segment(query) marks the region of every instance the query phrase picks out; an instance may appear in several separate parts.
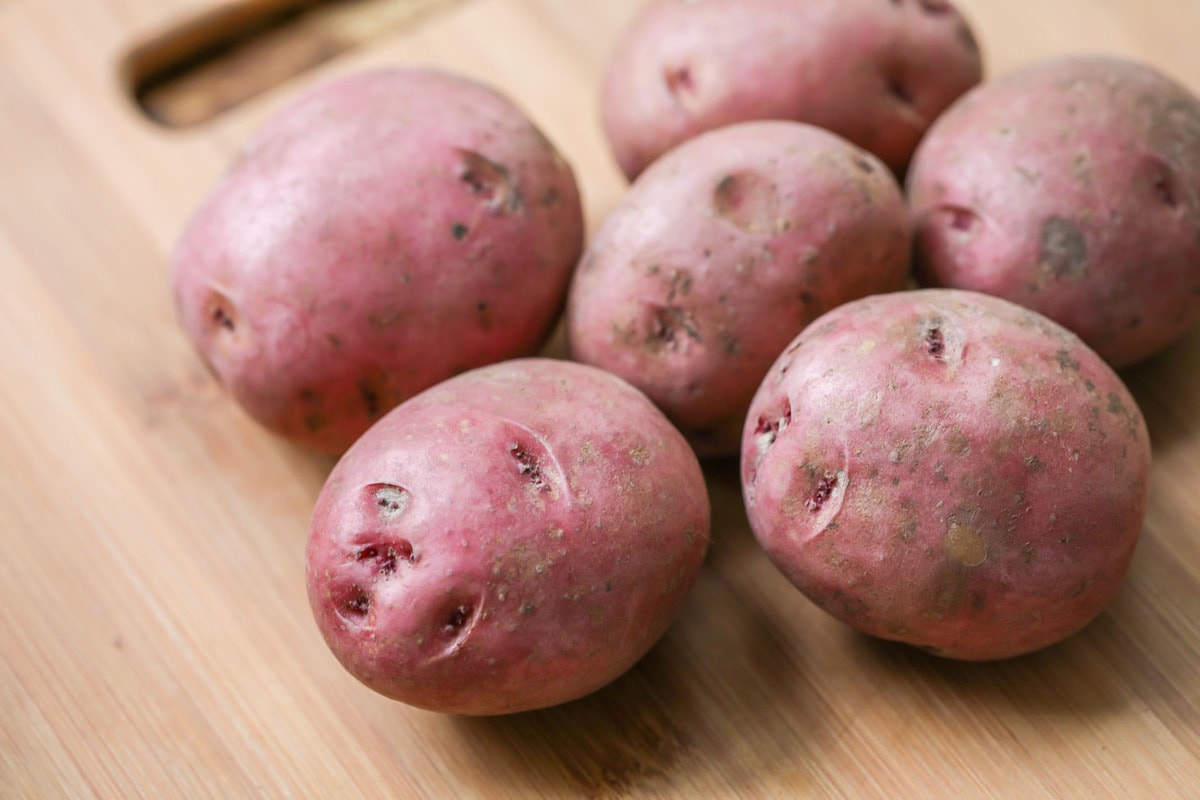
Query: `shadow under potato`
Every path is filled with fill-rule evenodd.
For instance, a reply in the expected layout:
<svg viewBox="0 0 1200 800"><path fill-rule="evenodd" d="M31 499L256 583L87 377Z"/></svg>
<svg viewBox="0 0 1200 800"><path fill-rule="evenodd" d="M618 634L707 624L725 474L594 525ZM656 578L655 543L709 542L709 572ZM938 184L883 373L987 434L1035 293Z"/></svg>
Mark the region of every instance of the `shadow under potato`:
<svg viewBox="0 0 1200 800"><path fill-rule="evenodd" d="M1164 455L1200 432L1195 414L1180 414L1180 409L1192 409L1200 407L1200 398L1189 365L1200 363L1200 325L1197 325L1181 338L1154 356L1120 371L1120 375L1142 410L1150 435L1154 456ZM1186 397L1188 393L1196 395L1190 403Z"/></svg>
<svg viewBox="0 0 1200 800"><path fill-rule="evenodd" d="M969 715L985 711L1001 716L1102 716L1118 713L1127 706L1130 698L1123 694L1121 674L1116 670L1100 670L1084 665L1098 658L1095 639L1102 638L1109 623L1103 615L1081 632L1056 645L1025 655L996 661L972 662L944 658L901 643L877 639L847 629L845 634L857 657L876 679L883 680L883 693L894 696L907 695L924 698L923 704L936 705Z"/></svg>
<svg viewBox="0 0 1200 800"><path fill-rule="evenodd" d="M813 679L803 675L806 666L794 657L793 633L765 608L739 596L720 574L706 565L679 619L658 644L624 676L586 698L547 709L500 717L451 717L456 735L474 757L495 765L494 776L513 782L512 789L531 796L607 796L654 789L695 790L723 783L735 792L760 786L764 776L810 758L820 746L824 728L817 703L806 696ZM719 607L720 615L706 612Z"/></svg>

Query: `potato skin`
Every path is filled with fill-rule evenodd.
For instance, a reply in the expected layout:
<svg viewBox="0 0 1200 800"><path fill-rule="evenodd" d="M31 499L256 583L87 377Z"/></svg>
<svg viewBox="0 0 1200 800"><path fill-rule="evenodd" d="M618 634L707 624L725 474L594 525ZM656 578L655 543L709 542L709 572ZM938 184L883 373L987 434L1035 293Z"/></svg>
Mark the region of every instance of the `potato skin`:
<svg viewBox="0 0 1200 800"><path fill-rule="evenodd" d="M1113 370L1071 333L1040 315L998 298L957 290L927 289L872 297L843 305L813 323L780 355L755 398L745 427L741 470L751 528L777 566L818 606L860 631L966 661L1006 658L1042 648L1077 632L1107 605L1127 572L1146 510L1150 447L1144 420L1135 402Z"/></svg>
<svg viewBox="0 0 1200 800"><path fill-rule="evenodd" d="M878 159L830 132L793 121L746 122L708 132L679 146L641 175L604 223L587 250L568 293L567 343L572 357L618 374L646 393L682 431L702 457L737 454L746 409L763 376L781 350L809 322L836 305L867 294L900 290L909 275L911 240L907 208L897 181Z"/></svg>
<svg viewBox="0 0 1200 800"><path fill-rule="evenodd" d="M179 320L208 364L236 400L260 423L297 443L337 455L382 414L407 397L462 370L536 351L562 310L568 280L582 248L583 216L572 170L518 108L493 90L460 77L425 69L384 69L355 73L310 89L267 122L189 221L172 255L171 278Z"/></svg>
<svg viewBox="0 0 1200 800"><path fill-rule="evenodd" d="M834 131L878 156L899 175L931 121L957 97L982 79L982 62L975 38L963 17L944 0L650 0L623 34L607 66L601 96L601 121L615 159L631 180L662 153L706 130L753 119L785 119L809 123Z"/></svg>
<svg viewBox="0 0 1200 800"><path fill-rule="evenodd" d="M923 284L974 290L999 296L1036 310L1073 330L1112 365L1120 368L1155 354L1200 320L1200 100L1150 66L1107 56L1069 56L1038 62L998 78L963 97L931 129L915 156L907 181L917 229L917 275Z"/></svg>
<svg viewBox="0 0 1200 800"><path fill-rule="evenodd" d="M372 689L408 704L442 712L477 715L509 713L561 703L585 695L621 675L659 639L677 613L701 565L709 540L710 514L706 485L697 460L680 435L643 395L618 378L588 366L549 359L523 359L481 368L441 383L394 409L352 446L335 467L316 503L307 552L307 584L312 611L327 643L346 669Z"/></svg>

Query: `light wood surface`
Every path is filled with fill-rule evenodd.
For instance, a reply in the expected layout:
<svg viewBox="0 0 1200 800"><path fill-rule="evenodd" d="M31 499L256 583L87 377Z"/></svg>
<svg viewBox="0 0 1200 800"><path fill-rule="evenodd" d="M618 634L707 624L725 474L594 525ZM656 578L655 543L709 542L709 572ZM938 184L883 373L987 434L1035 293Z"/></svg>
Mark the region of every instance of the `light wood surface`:
<svg viewBox="0 0 1200 800"><path fill-rule="evenodd" d="M201 0L0 0L0 797L888 797L1200 797L1200 330L1125 376L1149 421L1156 457L1145 533L1127 582L1110 609L1080 635L1047 651L1010 662L975 665L947 662L853 634L808 604L766 561L747 530L732 465L710 469L716 535L707 564L676 626L633 671L590 698L558 708L503 718L461 719L419 711L382 699L356 683L329 655L309 615L303 584L303 548L311 505L331 464L263 433L219 392L174 324L166 282L165 257L186 216L253 128L297 87L365 65L429 62L486 79L521 102L578 168L592 231L623 190L597 127L597 82L605 58L637 0L469 0L378 37L197 127L171 130L147 121L130 99L121 72L131 48L204 8ZM1200 0L960 0L984 45L991 74L1055 52L1088 50L1142 57L1200 92Z"/></svg>

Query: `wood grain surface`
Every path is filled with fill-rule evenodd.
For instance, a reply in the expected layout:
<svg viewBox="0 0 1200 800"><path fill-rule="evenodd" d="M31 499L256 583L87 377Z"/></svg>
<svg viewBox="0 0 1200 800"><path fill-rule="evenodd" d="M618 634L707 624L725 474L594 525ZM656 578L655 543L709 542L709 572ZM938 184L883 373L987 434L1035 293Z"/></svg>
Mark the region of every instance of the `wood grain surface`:
<svg viewBox="0 0 1200 800"><path fill-rule="evenodd" d="M256 125L303 84L369 65L429 62L488 80L522 104L577 167L592 231L624 190L597 127L597 83L607 56L638 0L469 0L373 38L197 126L172 130L145 119L131 98L123 68L132 49L206 8L200 0L0 0L0 798L471 797L1200 797L1200 330L1124 376L1147 416L1156 456L1144 534L1127 582L1108 611L1073 639L1032 656L991 665L949 662L856 635L807 603L767 562L748 532L732 464L709 467L715 524L711 554L680 619L660 644L626 676L586 699L557 708L502 718L453 718L384 701L354 681L329 655L310 617L304 590L303 552L309 512L331 462L296 449L257 428L218 390L175 325L166 281L165 258L187 215ZM1057 52L1094 51L1141 57L1200 92L1200 0L958 0L984 44L990 74Z"/></svg>

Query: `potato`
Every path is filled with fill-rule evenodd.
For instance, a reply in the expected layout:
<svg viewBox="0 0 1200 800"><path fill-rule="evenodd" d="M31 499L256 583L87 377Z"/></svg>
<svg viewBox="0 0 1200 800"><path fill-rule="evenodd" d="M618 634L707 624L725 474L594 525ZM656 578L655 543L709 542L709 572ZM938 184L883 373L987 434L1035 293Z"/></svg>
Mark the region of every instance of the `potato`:
<svg viewBox="0 0 1200 800"><path fill-rule="evenodd" d="M909 274L911 240L907 209L898 183L879 160L828 131L792 121L762 121L737 124L705 133L674 149L639 177L590 243L570 288L567 315L567 342L572 358L616 373L642 390L672 419L702 456L737 454L747 407L762 378L783 347L813 318L839 304L870 293L899 290Z"/></svg>
<svg viewBox="0 0 1200 800"><path fill-rule="evenodd" d="M1108 604L1127 572L1146 510L1150 447L1140 408L1112 369L1073 334L1039 314L998 298L960 290L926 289L867 298L841 306L814 322L780 356L755 397L744 431L741 471L745 501L753 531L779 569L821 608L860 631L966 661L1006 658L1048 646L1080 630Z"/></svg>
<svg viewBox="0 0 1200 800"><path fill-rule="evenodd" d="M256 420L293 441L334 455L341 452L376 419L403 399L465 369L537 351L561 312L569 279L582 248L583 218L572 169L518 107L489 88L450 74L416 68L362 71L308 90L264 125L189 221L172 255L171 280L180 323L220 381Z"/></svg>
<svg viewBox="0 0 1200 800"><path fill-rule="evenodd" d="M650 0L624 33L607 65L601 96L601 120L616 161L628 177L634 178L654 159L685 140L712 128L754 119L785 119L810 123L834 131L875 154L900 175L929 123L958 96L981 80L982 64L975 37L960 14L944 0Z"/></svg>
<svg viewBox="0 0 1200 800"><path fill-rule="evenodd" d="M917 272L922 284L987 292L1032 308L1069 328L1118 369L1157 353L1200 319L1200 99L1148 65L1108 57L1072 56L1039 62L1002 76L964 97L933 126L914 159L908 183L917 229Z"/></svg>
<svg viewBox="0 0 1200 800"><path fill-rule="evenodd" d="M333 470L316 503L307 552L307 582L312 611L329 647L350 673L378 692L417 707L458 714L500 714L553 705L583 696L619 676L655 644L675 617L701 565L709 540L710 512L705 480L687 443L645 397L620 379L589 366L549 359L523 359L480 368L442 383L395 408L348 450Z"/></svg>

